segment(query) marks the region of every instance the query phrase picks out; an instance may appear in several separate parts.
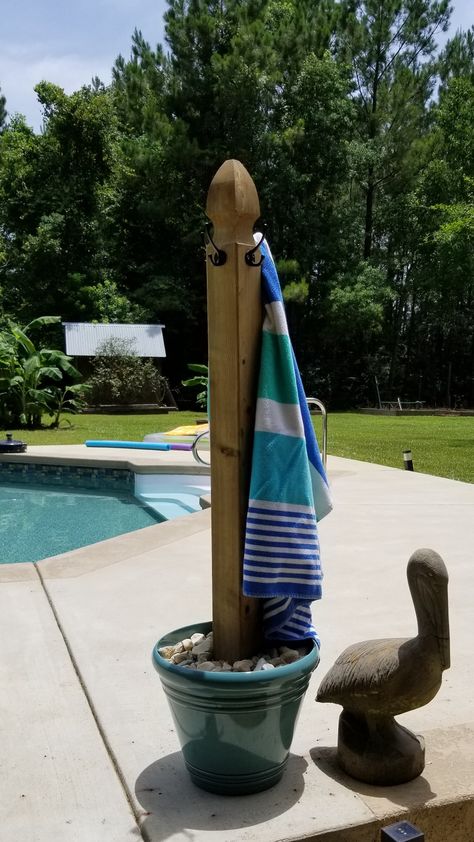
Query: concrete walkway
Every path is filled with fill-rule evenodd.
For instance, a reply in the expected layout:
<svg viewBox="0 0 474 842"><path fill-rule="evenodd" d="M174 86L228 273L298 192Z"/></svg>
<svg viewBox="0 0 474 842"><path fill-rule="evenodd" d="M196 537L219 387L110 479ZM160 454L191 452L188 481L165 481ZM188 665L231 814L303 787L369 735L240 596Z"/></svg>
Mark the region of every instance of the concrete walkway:
<svg viewBox="0 0 474 842"><path fill-rule="evenodd" d="M0 840L27 839L31 842L125 842L130 839L206 842L292 842L315 839L319 842L377 842L380 827L404 816L422 827L429 842L474 842L474 713L472 705L473 668L471 656L474 524L474 485L332 457L328 465L336 509L320 526L325 578L325 596L313 612L323 643L321 663L312 678L299 721L288 768L281 783L265 793L244 798L215 797L192 786L185 771L167 703L150 661L151 647L164 631L210 618L210 512L206 511L32 565L0 565L1 685ZM404 786L380 789L360 784L340 773L334 760L339 707L314 703L317 685L342 649L354 641L381 636L411 636L417 627L406 579L406 562L414 548L430 546L443 555L450 573L452 665L434 702L399 719L425 736L427 763L423 776ZM68 450L83 460L85 447ZM145 471L153 463L147 453Z"/></svg>

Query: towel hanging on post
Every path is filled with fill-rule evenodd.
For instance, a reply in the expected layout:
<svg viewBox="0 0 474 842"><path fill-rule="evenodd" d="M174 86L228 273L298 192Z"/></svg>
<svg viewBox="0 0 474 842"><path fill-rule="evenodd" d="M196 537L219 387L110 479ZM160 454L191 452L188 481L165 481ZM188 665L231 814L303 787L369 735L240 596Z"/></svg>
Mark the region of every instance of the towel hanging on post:
<svg viewBox="0 0 474 842"><path fill-rule="evenodd" d="M249 500L246 525L243 571L243 591L245 595L264 599L264 634L267 639L296 640L311 638L319 641L311 619L310 602L321 597L322 572L320 560L317 524L332 508L328 484L289 335L278 275L268 245L265 241L260 247L264 258L262 266L262 290L265 315L263 326L261 360L257 399Z"/></svg>

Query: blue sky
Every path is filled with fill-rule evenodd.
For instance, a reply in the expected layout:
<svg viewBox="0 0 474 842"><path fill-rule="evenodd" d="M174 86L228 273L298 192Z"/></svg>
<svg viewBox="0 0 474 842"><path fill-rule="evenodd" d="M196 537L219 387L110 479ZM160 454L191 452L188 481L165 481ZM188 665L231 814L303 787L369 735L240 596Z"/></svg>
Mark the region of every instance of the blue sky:
<svg viewBox="0 0 474 842"><path fill-rule="evenodd" d="M148 41L153 44L163 40L163 14L167 6L166 0L0 0L1 22L0 85L6 98L8 113L19 112L25 114L29 123L38 129L41 123L41 114L33 88L40 80L45 79L60 85L69 93L88 83L95 74L105 82L110 81L112 65L120 52L128 57L134 27L141 29Z"/></svg>
<svg viewBox="0 0 474 842"><path fill-rule="evenodd" d="M110 79L110 70L119 52L128 57L132 32L136 26L152 44L163 41L163 14L167 6L166 0L0 0L1 25L0 85L7 100L7 108L10 113L19 112L25 114L29 123L38 129L41 123L41 114L34 91L34 85L43 79L59 84L69 93L88 83L95 74L107 83ZM454 9L451 28L452 34L458 28L467 28L474 24L474 0L453 0Z"/></svg>

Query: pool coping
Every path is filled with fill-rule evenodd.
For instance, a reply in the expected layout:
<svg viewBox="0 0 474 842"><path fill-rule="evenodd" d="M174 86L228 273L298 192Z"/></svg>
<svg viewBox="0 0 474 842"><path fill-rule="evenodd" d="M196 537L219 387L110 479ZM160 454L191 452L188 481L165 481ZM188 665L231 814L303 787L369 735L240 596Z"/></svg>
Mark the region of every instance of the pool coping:
<svg viewBox="0 0 474 842"><path fill-rule="evenodd" d="M154 524L129 532L34 562L21 562L0 564L0 582L25 580L31 576L27 571L19 572L18 568L24 568L31 564L40 566L42 577L71 578L127 560L209 528L210 495L203 495L200 500L202 510L185 515L175 519ZM176 452L144 451L140 453L120 451L116 456L105 448L89 449L82 445L56 446L33 447L23 454L0 454L0 464L37 464L98 468L123 469L139 474L169 474L209 476L211 469L197 463L189 452Z"/></svg>
<svg viewBox="0 0 474 842"><path fill-rule="evenodd" d="M0 454L0 463L23 463L54 465L73 465L79 467L127 469L139 474L156 473L194 474L209 475L210 471L208 467L198 463L193 457L191 453L174 451L166 452L142 450L144 451L119 449L117 453L108 448L88 448L84 445L68 445L50 446L30 446L25 453L17 454Z"/></svg>

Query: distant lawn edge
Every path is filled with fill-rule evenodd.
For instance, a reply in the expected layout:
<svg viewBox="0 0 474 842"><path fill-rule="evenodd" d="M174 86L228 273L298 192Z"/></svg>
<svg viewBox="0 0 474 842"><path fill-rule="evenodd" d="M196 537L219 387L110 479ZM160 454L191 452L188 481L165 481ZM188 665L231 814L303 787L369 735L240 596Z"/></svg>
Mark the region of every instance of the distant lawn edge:
<svg viewBox="0 0 474 842"><path fill-rule="evenodd" d="M330 455L404 469L403 451L411 448L415 471L470 483L474 482L474 416L421 416L416 418L404 416L376 416L351 412L328 414L328 451ZM149 433L167 431L175 427L194 424L197 419L206 419L205 413L187 411L152 415L87 414L66 416L60 429L23 430L19 429L11 430L15 438L19 438L31 445L83 444L87 439L97 439L141 441ZM320 416L312 416L319 442L321 442L322 424Z"/></svg>

